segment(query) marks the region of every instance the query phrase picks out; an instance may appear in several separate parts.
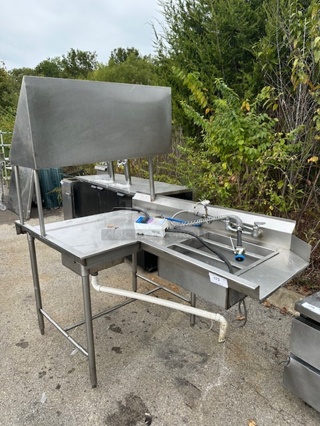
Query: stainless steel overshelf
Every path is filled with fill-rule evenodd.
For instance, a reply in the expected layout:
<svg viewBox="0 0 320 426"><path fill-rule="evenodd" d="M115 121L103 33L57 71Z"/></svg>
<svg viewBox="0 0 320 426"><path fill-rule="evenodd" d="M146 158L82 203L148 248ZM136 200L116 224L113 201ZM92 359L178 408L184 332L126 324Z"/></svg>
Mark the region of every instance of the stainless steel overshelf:
<svg viewBox="0 0 320 426"><path fill-rule="evenodd" d="M162 87L67 79L24 76L21 88L16 117L10 154L11 164L36 169L69 166L108 160L117 160L127 158L142 158L170 152L171 148L171 88Z"/></svg>
<svg viewBox="0 0 320 426"><path fill-rule="evenodd" d="M127 183L124 174L114 174L114 182L108 174L99 174L97 175L78 176L77 179L82 182L84 182L106 188L133 196L138 192L149 194L150 190L149 180L141 178L135 177L131 177L131 184ZM187 187L183 186L165 183L164 182L154 181L155 189L155 193L161 195L165 195L185 193L188 191L191 192Z"/></svg>

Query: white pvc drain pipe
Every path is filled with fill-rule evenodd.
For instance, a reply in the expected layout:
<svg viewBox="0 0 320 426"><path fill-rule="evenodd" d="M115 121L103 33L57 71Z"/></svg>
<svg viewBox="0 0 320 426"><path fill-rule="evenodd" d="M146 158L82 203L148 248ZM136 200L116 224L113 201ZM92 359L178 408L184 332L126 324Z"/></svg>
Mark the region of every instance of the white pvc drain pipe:
<svg viewBox="0 0 320 426"><path fill-rule="evenodd" d="M98 281L98 275L91 275L91 282L93 287L96 291L101 292L122 296L147 302L163 306L180 311L209 319L220 323L218 342L224 342L228 324L225 318L221 315L217 313L213 313L206 311L190 306L175 302L170 301L163 299L131 291L124 290L100 285Z"/></svg>

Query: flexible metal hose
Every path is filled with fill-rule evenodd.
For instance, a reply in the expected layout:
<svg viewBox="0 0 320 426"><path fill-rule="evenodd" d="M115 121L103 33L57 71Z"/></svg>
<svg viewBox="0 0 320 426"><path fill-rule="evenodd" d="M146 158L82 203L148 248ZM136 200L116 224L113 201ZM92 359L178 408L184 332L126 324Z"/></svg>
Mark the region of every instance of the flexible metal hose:
<svg viewBox="0 0 320 426"><path fill-rule="evenodd" d="M192 226L199 225L205 223L210 223L216 221L228 220L235 222L237 226L243 226L243 222L242 221L238 216L232 215L220 215L218 216L211 216L205 217L191 221L189 221L185 220L178 225L176 225L180 227L187 226ZM195 215L194 213L186 210L182 210L177 212L172 216L173 219L177 217L179 215L185 213Z"/></svg>

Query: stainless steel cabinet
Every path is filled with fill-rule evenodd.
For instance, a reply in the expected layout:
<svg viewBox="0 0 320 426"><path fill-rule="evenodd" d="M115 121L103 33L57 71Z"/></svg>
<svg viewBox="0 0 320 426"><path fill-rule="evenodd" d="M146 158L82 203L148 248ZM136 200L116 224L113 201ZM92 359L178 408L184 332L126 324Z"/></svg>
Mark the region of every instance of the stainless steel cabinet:
<svg viewBox="0 0 320 426"><path fill-rule="evenodd" d="M299 317L293 319L290 346L290 353L289 362L284 371L284 386L290 390L297 396L318 411L320 411L320 292L319 292L300 301L296 304L296 310L300 313Z"/></svg>

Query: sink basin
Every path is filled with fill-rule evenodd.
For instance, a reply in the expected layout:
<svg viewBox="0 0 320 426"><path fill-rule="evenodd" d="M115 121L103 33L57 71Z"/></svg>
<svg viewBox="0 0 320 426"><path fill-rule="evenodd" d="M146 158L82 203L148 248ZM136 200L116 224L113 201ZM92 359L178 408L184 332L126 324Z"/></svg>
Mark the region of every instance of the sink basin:
<svg viewBox="0 0 320 426"><path fill-rule="evenodd" d="M205 245L196 238L181 238L167 247L171 256L164 258L159 258L158 263L159 275L166 279L179 285L184 288L225 309L227 309L235 304L246 296L242 291L231 288L229 284L241 281L240 275L254 268L258 265L277 255L278 251L261 245L243 240L243 246L245 249L245 257L244 261L240 263L235 260L234 250L233 246L236 246L236 239L225 235L209 231L198 235L207 244ZM228 267L224 261L220 259L218 255L213 253L206 245L223 255L231 263L233 270L233 274L226 279L219 277L219 269L222 277L226 276L224 272L230 272ZM252 285L251 289L253 290L256 286Z"/></svg>
<svg viewBox="0 0 320 426"><path fill-rule="evenodd" d="M217 251L226 257L232 265L235 275L240 275L244 272L278 253L277 250L271 249L243 240L243 246L245 249L245 257L244 261L240 263L235 260L233 249L233 246L236 246L236 239L220 234L212 232L208 232L199 235L208 246ZM198 239L194 238L187 238L168 247L170 249L176 252L209 265L226 270L228 269L224 262Z"/></svg>

